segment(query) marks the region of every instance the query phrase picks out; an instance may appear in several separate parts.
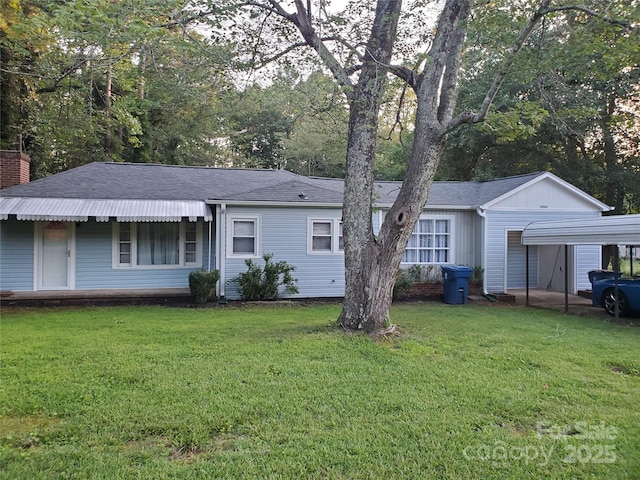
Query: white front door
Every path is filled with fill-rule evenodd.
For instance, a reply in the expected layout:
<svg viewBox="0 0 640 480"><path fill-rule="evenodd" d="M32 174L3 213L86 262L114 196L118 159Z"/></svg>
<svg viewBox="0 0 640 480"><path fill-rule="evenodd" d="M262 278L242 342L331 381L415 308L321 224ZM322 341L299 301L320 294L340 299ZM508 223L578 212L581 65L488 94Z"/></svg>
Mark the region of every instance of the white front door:
<svg viewBox="0 0 640 480"><path fill-rule="evenodd" d="M38 289L47 290L68 289L72 288L74 244L74 224L66 222L43 222L38 225L38 246L37 285Z"/></svg>

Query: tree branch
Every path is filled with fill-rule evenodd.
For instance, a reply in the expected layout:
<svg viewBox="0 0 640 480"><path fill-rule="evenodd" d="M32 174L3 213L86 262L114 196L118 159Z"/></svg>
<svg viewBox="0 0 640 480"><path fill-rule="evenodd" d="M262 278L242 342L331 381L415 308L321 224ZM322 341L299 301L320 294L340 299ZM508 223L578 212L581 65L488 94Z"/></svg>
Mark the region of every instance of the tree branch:
<svg viewBox="0 0 640 480"><path fill-rule="evenodd" d="M612 24L626 28L630 30L635 30L636 28L628 22L609 18L593 10L580 6L573 5L569 6L564 6L550 7L551 0L543 0L538 9L529 20L521 32L516 42L509 52L500 72L496 76L487 92L480 109L475 113L467 111L462 113L448 124L445 134L459 126L466 123L479 123L485 120L489 109L505 78L509 67L513 64L515 56L522 48L538 22L548 14L564 11L578 11L594 17L599 18Z"/></svg>
<svg viewBox="0 0 640 480"><path fill-rule="evenodd" d="M410 68L397 65L388 66L390 73L391 73L405 82L413 89L418 90L421 79L419 74L414 70Z"/></svg>
<svg viewBox="0 0 640 480"><path fill-rule="evenodd" d="M350 98L353 85L345 69L327 47L322 38L320 38L313 27L310 17L302 1L303 0L295 0L294 2L297 10L296 14L289 14L288 18L297 28L308 45L312 47L318 54L325 65L330 71L340 86L344 88L347 98ZM282 8L276 0L268 0L270 4L277 5L280 9Z"/></svg>
<svg viewBox="0 0 640 480"><path fill-rule="evenodd" d="M574 5L568 6L548 7L544 9L543 14L544 15L551 13L566 11L578 11L586 14L592 17L598 18L611 24L623 27L629 30L633 30L637 28L627 21L623 20L613 19L608 17L588 8L582 6Z"/></svg>
<svg viewBox="0 0 640 480"><path fill-rule="evenodd" d="M521 32L513 47L509 50L508 55L503 64L501 71L497 74L487 92L478 113L468 112L463 112L451 121L445 128L445 134L465 123L478 123L484 121L489 109L503 82L506 76L508 68L513 64L516 55L522 48L525 42L530 35L537 24L546 13L551 0L543 0L539 7L529 20Z"/></svg>

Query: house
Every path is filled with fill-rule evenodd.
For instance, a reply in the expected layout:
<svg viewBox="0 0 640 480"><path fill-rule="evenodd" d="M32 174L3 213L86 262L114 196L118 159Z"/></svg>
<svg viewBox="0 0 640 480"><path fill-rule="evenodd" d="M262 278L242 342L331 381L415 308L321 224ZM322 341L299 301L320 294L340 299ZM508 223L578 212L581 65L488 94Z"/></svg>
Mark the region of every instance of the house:
<svg viewBox="0 0 640 480"><path fill-rule="evenodd" d="M246 269L245 261L268 253L295 266L300 298L341 297L344 291L344 256L341 248L343 181L335 179L310 178L279 170L232 169L120 163L92 163L36 181L18 184L0 191L0 290L7 294L46 298L94 293L121 295L130 292L187 292L189 272L200 269L220 270L219 294L229 299L238 299L237 287L229 280ZM402 266L457 264L483 268L485 292L499 292L525 287L525 248L521 242L521 233L530 222L597 218L609 207L549 172L540 172L484 182L434 182L421 218L405 252ZM529 285L564 290L563 251L559 245L530 246ZM570 248L571 292L590 287L587 272L600 266L600 250L597 246L579 245ZM378 228L401 185L397 182L379 182L376 186L376 209L373 215L374 230ZM28 168L28 157L3 163L2 178L25 179L18 173L7 173L11 170Z"/></svg>

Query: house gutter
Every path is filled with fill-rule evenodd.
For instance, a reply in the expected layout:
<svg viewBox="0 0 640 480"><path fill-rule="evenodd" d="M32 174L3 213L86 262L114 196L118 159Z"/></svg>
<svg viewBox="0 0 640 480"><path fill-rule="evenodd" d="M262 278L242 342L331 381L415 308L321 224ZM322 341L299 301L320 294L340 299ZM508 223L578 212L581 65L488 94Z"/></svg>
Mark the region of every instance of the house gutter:
<svg viewBox="0 0 640 480"><path fill-rule="evenodd" d="M213 219L212 219L208 221L208 272L212 271L211 267L212 241L212 227Z"/></svg>
<svg viewBox="0 0 640 480"><path fill-rule="evenodd" d="M294 202L272 201L244 201L222 200L208 199L204 202L209 205L218 205L225 206L229 204L236 206L263 207L267 206L272 207L281 207L304 208L310 207L325 208L342 208L343 204L342 203L320 202Z"/></svg>
<svg viewBox="0 0 640 480"><path fill-rule="evenodd" d="M482 221L482 234L483 238L482 247L482 257L483 279L483 295L485 296L489 295L486 287L487 285L487 267L486 269L487 261L487 242L486 213L485 209L480 206L476 208L477 214L481 217Z"/></svg>

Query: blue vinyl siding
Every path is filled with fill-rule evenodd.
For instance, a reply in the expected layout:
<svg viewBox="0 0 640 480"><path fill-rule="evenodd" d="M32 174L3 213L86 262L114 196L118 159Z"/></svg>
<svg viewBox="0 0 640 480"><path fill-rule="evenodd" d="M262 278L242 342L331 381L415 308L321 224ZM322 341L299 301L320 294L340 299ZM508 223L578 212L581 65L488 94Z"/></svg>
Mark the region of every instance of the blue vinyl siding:
<svg viewBox="0 0 640 480"><path fill-rule="evenodd" d="M12 220L0 221L0 290L25 291L33 291L34 245L34 224L30 222Z"/></svg>
<svg viewBox="0 0 640 480"><path fill-rule="evenodd" d="M76 289L116 289L173 288L188 288L188 274L195 269L195 267L146 269L138 268L112 268L112 223L90 222L79 224L76 231ZM208 225L204 223L202 231L203 268L207 268L208 262Z"/></svg>
<svg viewBox="0 0 640 480"><path fill-rule="evenodd" d="M345 283L344 276L344 254L311 255L307 253L307 234L308 218L340 219L342 215L341 209L272 208L253 208L228 206L226 216L243 215L261 215L261 237L260 254L272 253L274 262L284 260L297 268L294 274L300 292L293 297L300 298L343 297ZM230 279L247 270L244 258L226 258L226 273L225 296L230 299L239 299L237 287ZM253 259L260 264L264 263L262 259Z"/></svg>

